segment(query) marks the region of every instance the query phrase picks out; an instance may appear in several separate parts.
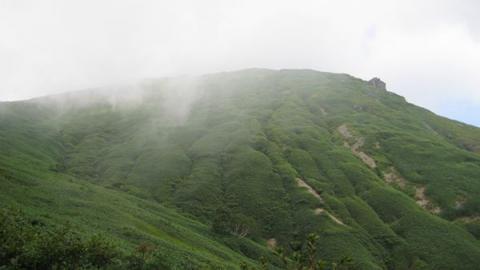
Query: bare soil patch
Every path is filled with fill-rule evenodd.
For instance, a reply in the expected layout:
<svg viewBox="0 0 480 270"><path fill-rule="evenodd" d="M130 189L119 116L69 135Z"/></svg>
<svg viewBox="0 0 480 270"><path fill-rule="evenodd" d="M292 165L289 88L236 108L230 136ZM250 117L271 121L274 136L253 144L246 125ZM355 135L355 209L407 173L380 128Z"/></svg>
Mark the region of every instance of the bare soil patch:
<svg viewBox="0 0 480 270"><path fill-rule="evenodd" d="M319 201L323 203L323 200L317 191L316 191L309 185L306 182L299 178L296 178L297 186L302 187L307 189L308 193L309 193L319 200ZM335 222L338 224L343 225L345 225L342 221L324 209L322 208L316 208L314 211L315 215L320 215L324 213Z"/></svg>
<svg viewBox="0 0 480 270"><path fill-rule="evenodd" d="M432 213L437 214L441 212L441 209L433 204L426 196L425 193L425 187L421 186L423 187L416 187L415 190L415 199L417 204L423 208L431 212Z"/></svg>
<svg viewBox="0 0 480 270"><path fill-rule="evenodd" d="M350 148L353 154L359 158L368 166L374 170L377 166L375 160L364 152L359 149L364 146L365 140L363 137L357 138L354 137L351 133L345 123L337 128L338 131L342 136L345 139L344 144L346 147ZM345 140L349 140L347 139L355 139L355 144L351 145Z"/></svg>

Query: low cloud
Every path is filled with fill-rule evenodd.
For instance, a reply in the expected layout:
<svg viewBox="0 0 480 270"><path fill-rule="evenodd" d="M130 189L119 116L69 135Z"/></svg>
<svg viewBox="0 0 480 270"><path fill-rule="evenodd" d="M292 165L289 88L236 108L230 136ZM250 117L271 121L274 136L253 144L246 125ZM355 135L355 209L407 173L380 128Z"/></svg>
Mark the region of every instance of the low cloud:
<svg viewBox="0 0 480 270"><path fill-rule="evenodd" d="M170 3L162 1L67 1L44 0L40 1L7 0L0 3L0 100L13 100L110 84L129 83L145 78L199 74L255 67L276 68L308 68L326 71L348 73L366 79L377 75L387 82L389 89L407 97L410 101L452 117L460 117L465 121L471 121L455 113L457 107L460 111L462 102L469 101L472 115L480 115L480 81L478 74L480 67L480 20L477 15L480 5L477 1L432 0L420 1L324 1L305 0L295 1L222 1L218 0L192 1L181 0Z"/></svg>

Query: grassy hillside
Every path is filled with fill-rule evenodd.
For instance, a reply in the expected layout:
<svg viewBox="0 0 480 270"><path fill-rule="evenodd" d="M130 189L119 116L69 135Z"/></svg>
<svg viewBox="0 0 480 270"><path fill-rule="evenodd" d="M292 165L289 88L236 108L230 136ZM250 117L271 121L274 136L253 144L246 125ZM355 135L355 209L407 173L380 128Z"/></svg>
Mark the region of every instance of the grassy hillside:
<svg viewBox="0 0 480 270"><path fill-rule="evenodd" d="M252 262L267 253L267 243L292 249L312 232L319 234L317 252L319 257L336 261L348 255L357 269L476 269L480 261L480 129L443 118L406 102L402 97L350 76L305 70L254 70L207 75L208 76L147 81L138 86L114 91L80 92L22 102L0 103L0 203L20 207L31 216L52 223L71 222L87 234L102 232L118 240L127 248L143 241L154 241L170 260L170 266L179 261L192 261L193 267L238 267L241 261Z"/></svg>

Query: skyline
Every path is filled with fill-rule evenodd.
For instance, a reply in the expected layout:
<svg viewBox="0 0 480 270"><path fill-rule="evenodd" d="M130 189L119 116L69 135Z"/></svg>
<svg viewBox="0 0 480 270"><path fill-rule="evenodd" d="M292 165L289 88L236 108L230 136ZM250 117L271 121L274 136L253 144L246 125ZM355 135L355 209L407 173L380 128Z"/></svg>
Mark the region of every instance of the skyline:
<svg viewBox="0 0 480 270"><path fill-rule="evenodd" d="M383 1L373 0L361 1L281 1L226 1L210 0L201 2L183 0L172 3L160 1L68 1L45 0L41 1L8 0L0 2L0 100L17 100L52 94L152 78L211 73L251 68L292 69L311 69L328 72L345 73L367 80L376 76L385 81L389 90L403 96L410 102L428 109L440 115L480 127L480 78L477 74L480 69L480 20L474 11L480 9L480 3L471 0Z"/></svg>

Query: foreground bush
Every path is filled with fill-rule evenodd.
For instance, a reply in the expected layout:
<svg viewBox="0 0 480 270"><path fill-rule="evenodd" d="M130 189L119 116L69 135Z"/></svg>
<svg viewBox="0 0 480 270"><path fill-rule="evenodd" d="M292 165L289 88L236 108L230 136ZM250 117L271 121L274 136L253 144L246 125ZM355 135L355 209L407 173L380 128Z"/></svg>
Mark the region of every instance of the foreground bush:
<svg viewBox="0 0 480 270"><path fill-rule="evenodd" d="M67 225L59 227L48 226L39 221L29 220L19 211L10 209L0 209L0 269L127 269L169 269L162 262L161 257L154 253L155 247L150 244L140 244L131 254L127 255L120 251L118 247L101 235L95 235L87 239Z"/></svg>
<svg viewBox="0 0 480 270"><path fill-rule="evenodd" d="M309 234L305 242L291 245L292 252L287 252L285 248L281 248L279 247L274 250L274 254L279 258L281 262L280 269L295 270L354 270L358 269L350 258L345 257L338 261L331 262L320 259L317 256L317 242L319 238L317 234ZM250 267L246 264L240 264L240 270L265 270L272 269L272 262L263 256L260 260L261 265L259 269Z"/></svg>

